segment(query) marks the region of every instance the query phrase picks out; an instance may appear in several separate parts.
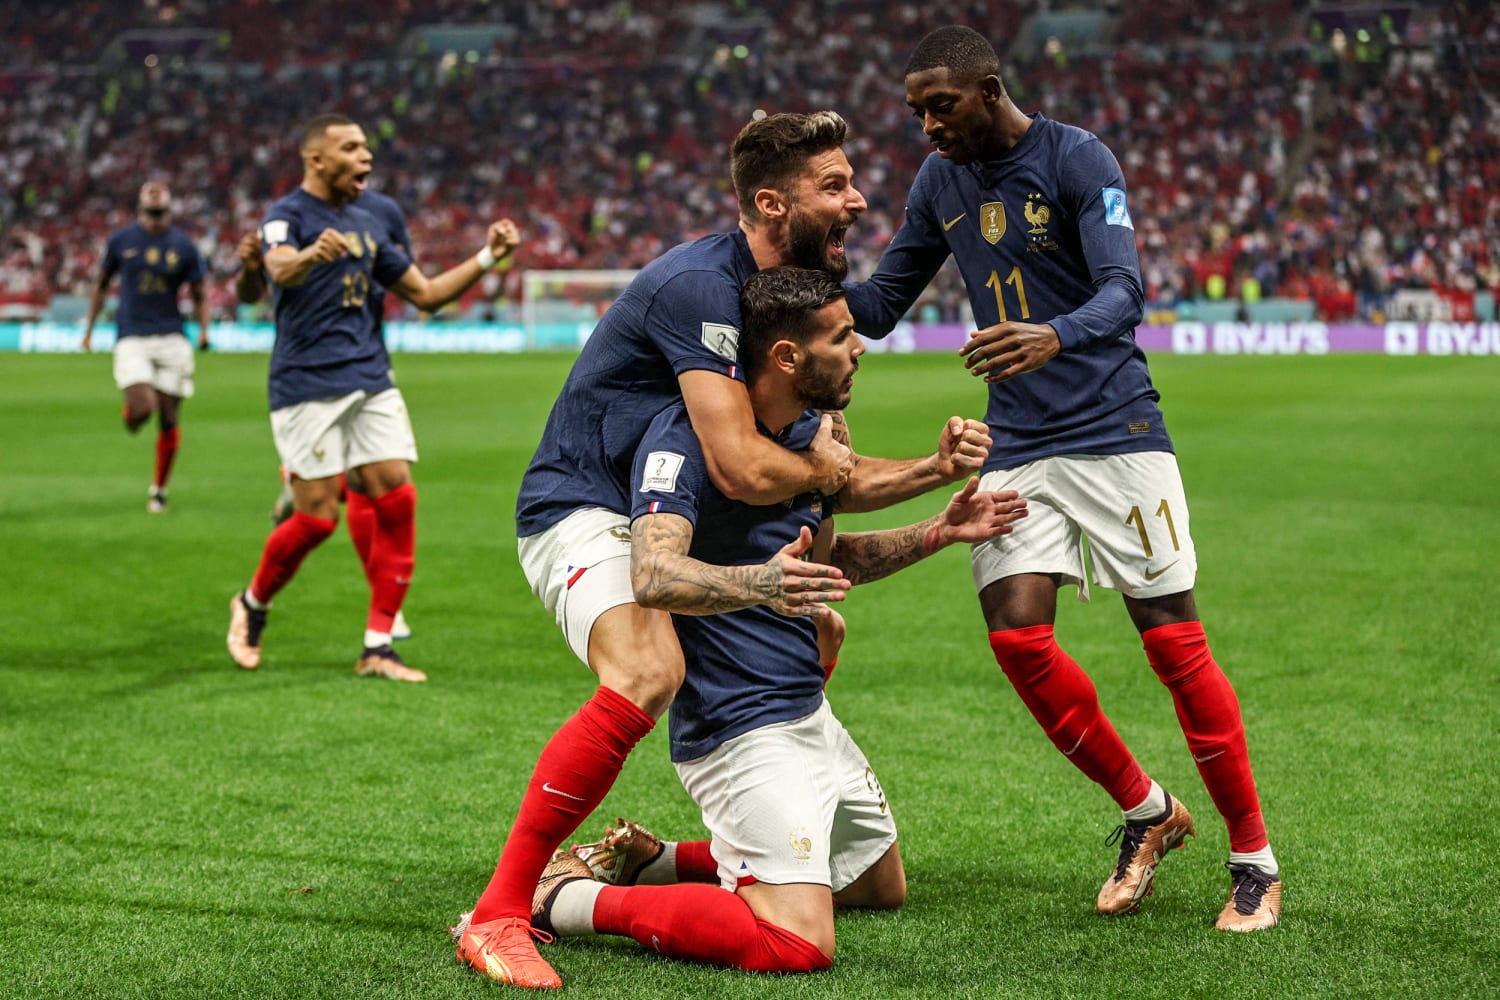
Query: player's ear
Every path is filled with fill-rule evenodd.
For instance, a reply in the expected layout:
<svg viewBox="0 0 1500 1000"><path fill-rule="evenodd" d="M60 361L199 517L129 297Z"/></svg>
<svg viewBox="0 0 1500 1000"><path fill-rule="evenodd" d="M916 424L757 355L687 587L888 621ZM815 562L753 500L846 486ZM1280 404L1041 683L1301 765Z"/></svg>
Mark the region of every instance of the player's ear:
<svg viewBox="0 0 1500 1000"><path fill-rule="evenodd" d="M786 215L787 208L785 200L779 191L769 188L762 188L757 191L754 197L754 203L760 215L767 220L774 220L782 218Z"/></svg>
<svg viewBox="0 0 1500 1000"><path fill-rule="evenodd" d="M795 374L798 369L798 362L800 354L798 346L792 341L784 339L775 342L770 349L770 357L772 365L778 370L788 374Z"/></svg>

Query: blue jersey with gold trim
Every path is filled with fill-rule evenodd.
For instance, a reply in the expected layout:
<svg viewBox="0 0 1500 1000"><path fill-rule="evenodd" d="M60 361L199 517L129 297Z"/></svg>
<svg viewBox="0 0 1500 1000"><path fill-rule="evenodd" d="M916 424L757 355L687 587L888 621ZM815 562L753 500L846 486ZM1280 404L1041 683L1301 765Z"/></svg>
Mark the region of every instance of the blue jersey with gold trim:
<svg viewBox="0 0 1500 1000"><path fill-rule="evenodd" d="M269 397L271 410L311 400L335 398L357 390L378 392L392 387L389 357L379 331L380 287L393 285L412 264L409 255L391 240L386 224L354 203L336 208L300 188L274 203L260 230L264 252L285 244L299 250L315 242L324 229L334 229L344 234L349 251L336 260L314 267L302 283L289 288L272 283L276 333L270 366Z"/></svg>
<svg viewBox="0 0 1500 1000"><path fill-rule="evenodd" d="M159 235L153 235L137 222L115 232L108 238L102 268L105 281L120 273L120 282L117 330L117 337L145 336L184 332L184 322L178 306L178 297L182 285L203 282L206 269L202 256L188 235L178 227L169 227Z"/></svg>
<svg viewBox="0 0 1500 1000"><path fill-rule="evenodd" d="M646 266L624 289L596 326L575 362L550 413L541 440L522 480L517 503L517 533L520 538L537 534L581 507L602 507L623 515L631 511L629 480L637 446L654 416L682 397L677 375L688 370L707 370L743 382L737 359L740 324L739 293L748 277L758 270L743 233L737 230L681 244Z"/></svg>
<svg viewBox="0 0 1500 1000"><path fill-rule="evenodd" d="M924 163L910 191L903 224L868 282L847 283L848 303L860 334L879 338L890 332L952 253L962 273L977 326L982 329L1005 321L1049 323L1057 330L1061 352L1037 370L990 386L986 419L995 443L984 470L1001 469L1057 454L1108 454L1172 450L1145 358L1133 336L1143 310L1142 282L1123 176L1115 157L1093 133L1036 116L1017 144L1000 159L957 166L934 152Z"/></svg>
<svg viewBox="0 0 1500 1000"><path fill-rule="evenodd" d="M715 615L672 615L686 663L685 679L670 708L670 751L673 761L693 760L734 737L764 726L805 717L821 704L825 672L819 664L815 628L810 618L784 616L760 605ZM700 446L684 405L679 402L661 413L645 433L634 460L632 518L659 513L677 514L695 525L688 556L716 566L760 565L798 537L803 525L817 533L825 515L825 500L817 493L802 494L783 504L753 506L726 498L709 480ZM776 439L794 452L807 449L819 427L820 412L809 409Z"/></svg>

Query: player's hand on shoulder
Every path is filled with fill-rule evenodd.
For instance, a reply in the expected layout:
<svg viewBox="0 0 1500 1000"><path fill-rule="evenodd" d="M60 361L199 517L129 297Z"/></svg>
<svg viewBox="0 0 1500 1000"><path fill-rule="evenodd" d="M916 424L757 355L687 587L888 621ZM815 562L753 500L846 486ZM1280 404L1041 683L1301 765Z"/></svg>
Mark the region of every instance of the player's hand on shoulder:
<svg viewBox="0 0 1500 1000"><path fill-rule="evenodd" d="M488 246L491 252L497 260L503 258L519 246L520 240L520 233L518 227L511 219L507 218L492 223L488 230Z"/></svg>
<svg viewBox="0 0 1500 1000"><path fill-rule="evenodd" d="M970 373L991 383L1004 381L1010 378L1039 368L1060 352L1060 341L1054 328L1049 324L1005 322L970 333L970 339L959 350Z"/></svg>
<svg viewBox="0 0 1500 1000"><path fill-rule="evenodd" d="M993 443L988 426L981 421L952 416L945 425L939 439L937 454L939 465L946 479L956 480L981 469L988 455Z"/></svg>
<svg viewBox="0 0 1500 1000"><path fill-rule="evenodd" d="M247 270L256 271L260 270L263 264L263 259L259 236L257 232L252 231L243 235L237 244L237 254L243 267Z"/></svg>
<svg viewBox="0 0 1500 1000"><path fill-rule="evenodd" d="M844 441L848 440L847 429L841 422L836 426L831 414L825 412L821 417L819 429L805 452L815 468L815 488L826 496L832 496L846 484L853 471L854 454L846 444L839 440L839 433L843 434Z"/></svg>
<svg viewBox="0 0 1500 1000"><path fill-rule="evenodd" d="M852 585L836 567L807 560L805 556L814 541L811 530L804 525L797 539L785 546L762 567L755 577L753 588L758 602L783 615L794 616L820 617L829 614L828 603L842 601Z"/></svg>
<svg viewBox="0 0 1500 1000"><path fill-rule="evenodd" d="M331 228L326 228L319 235L317 239L311 246L311 259L323 263L331 262L348 253L348 243L343 233Z"/></svg>
<svg viewBox="0 0 1500 1000"><path fill-rule="evenodd" d="M1027 516L1027 501L1015 491L979 491L979 477L970 477L959 491L953 495L940 520L941 544L982 542L1011 532L1015 521Z"/></svg>

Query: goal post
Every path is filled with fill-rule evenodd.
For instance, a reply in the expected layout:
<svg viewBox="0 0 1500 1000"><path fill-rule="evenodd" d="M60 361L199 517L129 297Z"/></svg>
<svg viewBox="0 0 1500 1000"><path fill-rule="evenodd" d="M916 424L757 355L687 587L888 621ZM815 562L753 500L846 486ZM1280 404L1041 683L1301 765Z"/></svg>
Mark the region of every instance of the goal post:
<svg viewBox="0 0 1500 1000"><path fill-rule="evenodd" d="M567 349L578 350L588 338L600 318L637 272L633 270L539 270L526 270L522 276L521 316L528 350Z"/></svg>

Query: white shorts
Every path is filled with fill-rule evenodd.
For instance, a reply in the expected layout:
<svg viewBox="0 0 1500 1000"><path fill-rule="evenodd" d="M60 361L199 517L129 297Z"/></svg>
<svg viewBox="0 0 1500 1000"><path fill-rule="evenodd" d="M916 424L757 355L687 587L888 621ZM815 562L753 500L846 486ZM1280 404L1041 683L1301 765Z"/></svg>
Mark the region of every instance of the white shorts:
<svg viewBox="0 0 1500 1000"><path fill-rule="evenodd" d="M534 594L554 616L574 654L587 665L588 638L595 622L604 612L621 605L635 603L630 570L631 539L629 517L603 508L589 507L575 511L561 521L539 533L518 539L518 552L522 568Z"/></svg>
<svg viewBox="0 0 1500 1000"><path fill-rule="evenodd" d="M356 391L338 398L297 403L270 412L274 442L283 466L299 478L310 480L329 478L363 465L390 460L418 461L414 435L400 390L393 388L376 393Z"/></svg>
<svg viewBox="0 0 1500 1000"><path fill-rule="evenodd" d="M723 886L732 890L748 879L779 885L802 883L828 885L835 893L843 890L881 859L897 838L896 826L879 781L862 753L824 700L818 709L802 719L762 727L724 743L705 756L674 765L685 788L701 809Z"/></svg>
<svg viewBox="0 0 1500 1000"><path fill-rule="evenodd" d="M973 547L970 561L978 590L1000 579L1022 573L1060 574L1077 584L1079 601L1089 600L1084 570L1083 542L1086 537L1094 583L1134 598L1151 598L1192 589L1198 568L1189 528L1189 513L1175 457L1166 451L1097 456L1073 455L1044 458L1009 470L998 470L982 476L980 490L1017 490L1028 502L1028 516L1017 523L1013 532Z"/></svg>
<svg viewBox="0 0 1500 1000"><path fill-rule="evenodd" d="M113 374L118 388L122 390L131 385L148 384L161 393L182 398L192 398L195 362L192 344L180 332L146 336L127 336L118 338L113 353Z"/></svg>

